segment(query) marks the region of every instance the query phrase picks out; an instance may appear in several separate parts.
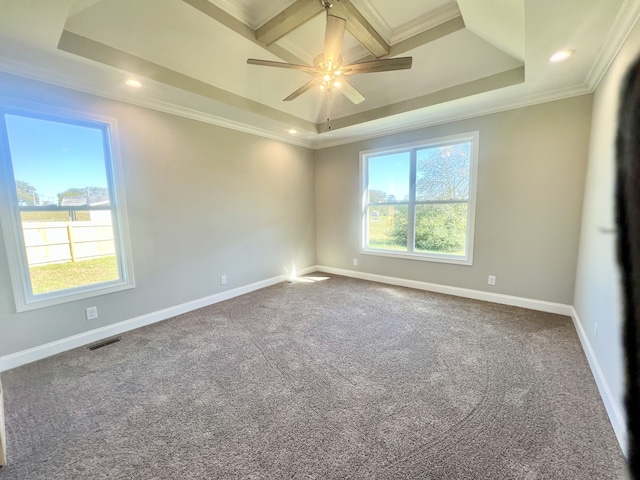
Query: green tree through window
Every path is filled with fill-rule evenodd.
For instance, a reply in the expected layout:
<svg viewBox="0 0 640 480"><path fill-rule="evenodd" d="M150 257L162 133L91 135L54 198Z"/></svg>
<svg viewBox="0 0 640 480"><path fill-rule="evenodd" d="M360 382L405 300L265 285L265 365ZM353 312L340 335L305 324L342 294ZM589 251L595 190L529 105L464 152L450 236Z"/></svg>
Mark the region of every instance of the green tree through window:
<svg viewBox="0 0 640 480"><path fill-rule="evenodd" d="M40 197L36 190L36 188L26 182L22 181L16 181L15 184L17 193L17 197L19 205L30 206L40 205Z"/></svg>
<svg viewBox="0 0 640 480"><path fill-rule="evenodd" d="M450 260L459 263L471 263L475 192L473 187L475 160L474 147L477 142L477 133L428 144L413 145L388 151L364 152L361 157L366 202L363 206L363 253L394 254L424 259Z"/></svg>

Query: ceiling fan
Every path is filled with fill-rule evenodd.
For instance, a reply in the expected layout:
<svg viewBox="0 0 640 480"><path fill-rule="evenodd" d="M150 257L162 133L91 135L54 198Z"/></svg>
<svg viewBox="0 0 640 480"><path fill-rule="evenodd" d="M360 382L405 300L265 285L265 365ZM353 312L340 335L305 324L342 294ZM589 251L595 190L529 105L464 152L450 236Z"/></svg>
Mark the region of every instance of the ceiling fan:
<svg viewBox="0 0 640 480"><path fill-rule="evenodd" d="M329 93L335 89L344 94L354 104L360 104L365 98L358 90L345 80L345 76L356 74L370 73L406 69L410 69L412 65L412 57L391 58L343 65L341 54L341 50L346 27L346 20L330 13L330 9L334 3L330 0L321 0L326 12L326 26L324 48L324 52L316 56L313 62L313 67L288 63L256 59L247 59L248 64L300 70L311 75L314 78L287 97L283 101L291 101L315 86Z"/></svg>

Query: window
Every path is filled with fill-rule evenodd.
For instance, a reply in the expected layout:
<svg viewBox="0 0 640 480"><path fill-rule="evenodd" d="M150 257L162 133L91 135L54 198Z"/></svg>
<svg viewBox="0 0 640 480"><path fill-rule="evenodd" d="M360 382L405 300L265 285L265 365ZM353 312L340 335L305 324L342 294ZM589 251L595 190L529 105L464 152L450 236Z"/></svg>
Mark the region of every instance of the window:
<svg viewBox="0 0 640 480"><path fill-rule="evenodd" d="M382 150L361 152L362 196L362 240L361 253L470 265L472 261L475 206L478 132Z"/></svg>
<svg viewBox="0 0 640 480"><path fill-rule="evenodd" d="M117 157L115 121L79 114L5 108L0 109L0 150L2 193L0 214L11 273L17 310L21 311L112 292L133 287L133 276L127 238L125 208Z"/></svg>

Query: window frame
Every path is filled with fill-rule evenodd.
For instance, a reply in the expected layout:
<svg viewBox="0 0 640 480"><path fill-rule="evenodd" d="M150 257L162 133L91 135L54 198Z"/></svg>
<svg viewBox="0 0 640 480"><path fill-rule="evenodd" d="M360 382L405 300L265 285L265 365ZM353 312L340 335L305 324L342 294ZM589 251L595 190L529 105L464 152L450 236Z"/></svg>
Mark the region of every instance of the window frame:
<svg viewBox="0 0 640 480"><path fill-rule="evenodd" d="M360 253L368 255L471 266L473 262L478 167L479 131L464 133L404 144L362 151L360 153L360 196L361 200ZM442 147L462 143L471 143L469 190L467 205L466 251L464 256L415 251L415 213L417 205L428 204L431 202L416 200L416 152L422 149ZM369 206L368 195L368 158L394 154L410 151L410 164L409 183L410 193L408 201L388 202L387 205L407 205L407 251L397 251L371 248L367 247L368 243L368 210ZM373 202L378 206L382 202Z"/></svg>
<svg viewBox="0 0 640 480"><path fill-rule="evenodd" d="M15 303L16 312L22 312L80 300L130 289L135 287L125 195L116 120L108 117L45 105L0 97L0 188L0 216ZM99 129L102 133L106 175L110 195L112 224L116 257L120 279L33 295L17 194L5 115L13 115Z"/></svg>

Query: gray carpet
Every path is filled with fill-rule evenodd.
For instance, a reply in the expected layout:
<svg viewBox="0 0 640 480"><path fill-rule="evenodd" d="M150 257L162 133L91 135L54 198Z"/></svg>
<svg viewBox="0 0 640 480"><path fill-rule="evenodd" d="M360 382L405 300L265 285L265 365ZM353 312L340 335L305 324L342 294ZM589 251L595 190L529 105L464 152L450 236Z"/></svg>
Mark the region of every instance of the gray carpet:
<svg viewBox="0 0 640 480"><path fill-rule="evenodd" d="M281 479L607 479L626 478L626 463L619 449L571 321L567 317L333 276L324 281L283 283L122 335L122 341L92 352L81 348L3 373L6 400L9 465L0 469L0 479Z"/></svg>

